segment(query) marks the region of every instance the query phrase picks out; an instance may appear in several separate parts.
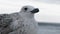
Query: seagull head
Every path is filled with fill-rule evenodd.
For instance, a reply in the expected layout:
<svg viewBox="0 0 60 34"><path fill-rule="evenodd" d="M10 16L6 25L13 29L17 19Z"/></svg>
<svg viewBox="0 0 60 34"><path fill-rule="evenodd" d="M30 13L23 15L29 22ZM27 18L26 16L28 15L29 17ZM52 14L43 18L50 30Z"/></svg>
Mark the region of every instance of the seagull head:
<svg viewBox="0 0 60 34"><path fill-rule="evenodd" d="M38 13L39 11L39 9L32 6L27 5L29 6L24 6L22 7L20 12L21 12L24 17L26 16L27 17L33 17L35 13Z"/></svg>
<svg viewBox="0 0 60 34"><path fill-rule="evenodd" d="M29 13L34 14L39 12L39 9L37 8L32 7L34 6L23 6L21 10L21 11L25 13Z"/></svg>

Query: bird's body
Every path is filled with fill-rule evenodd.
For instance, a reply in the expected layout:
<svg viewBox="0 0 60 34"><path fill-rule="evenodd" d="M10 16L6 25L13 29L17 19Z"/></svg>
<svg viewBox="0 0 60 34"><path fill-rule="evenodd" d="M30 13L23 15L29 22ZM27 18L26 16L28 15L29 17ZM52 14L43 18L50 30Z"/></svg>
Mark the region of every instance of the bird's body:
<svg viewBox="0 0 60 34"><path fill-rule="evenodd" d="M38 9L37 9L31 6L26 6L22 7L21 11L16 13L10 14L9 15L11 19L12 17L12 21L9 26L12 31L12 32L7 33L10 34L37 34L38 26L38 25L34 18L34 14L38 12L40 10Z"/></svg>
<svg viewBox="0 0 60 34"><path fill-rule="evenodd" d="M12 30L13 28L13 32L10 34L18 34L16 33L21 34L36 34L37 32L38 27L37 29L38 25L37 22L33 19L35 18L26 18L21 16L21 18L17 19L19 20L14 21L12 25L11 26ZM19 31L21 32L16 32ZM16 31L16 29L17 29L17 30ZM15 30L15 31L14 32L14 30Z"/></svg>

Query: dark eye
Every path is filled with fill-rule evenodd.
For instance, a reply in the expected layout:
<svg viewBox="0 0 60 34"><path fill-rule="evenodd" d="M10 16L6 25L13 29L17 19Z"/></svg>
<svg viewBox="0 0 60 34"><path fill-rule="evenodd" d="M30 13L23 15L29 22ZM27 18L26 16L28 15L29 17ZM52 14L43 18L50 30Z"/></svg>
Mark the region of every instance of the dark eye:
<svg viewBox="0 0 60 34"><path fill-rule="evenodd" d="M29 8L24 8L24 10L27 10Z"/></svg>

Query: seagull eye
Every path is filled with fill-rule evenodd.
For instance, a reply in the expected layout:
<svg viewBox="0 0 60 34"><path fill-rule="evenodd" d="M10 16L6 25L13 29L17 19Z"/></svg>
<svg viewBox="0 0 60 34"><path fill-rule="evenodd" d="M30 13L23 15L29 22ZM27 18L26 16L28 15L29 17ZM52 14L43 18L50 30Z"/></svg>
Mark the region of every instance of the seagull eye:
<svg viewBox="0 0 60 34"><path fill-rule="evenodd" d="M24 10L27 10L29 8L24 8Z"/></svg>

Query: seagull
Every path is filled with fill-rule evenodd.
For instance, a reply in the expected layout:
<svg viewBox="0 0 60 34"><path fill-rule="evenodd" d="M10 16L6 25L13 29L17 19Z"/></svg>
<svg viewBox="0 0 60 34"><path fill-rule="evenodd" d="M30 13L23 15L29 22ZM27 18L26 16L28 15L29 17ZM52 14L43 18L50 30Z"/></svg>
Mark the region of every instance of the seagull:
<svg viewBox="0 0 60 34"><path fill-rule="evenodd" d="M34 14L39 12L39 9L38 8L34 8L33 6L26 5L28 6L23 6L21 9L21 11L17 13L11 14L11 16L13 20L13 21L10 26L11 30L12 29L14 30L8 34L37 34L38 29L38 25L36 21L35 22Z"/></svg>
<svg viewBox="0 0 60 34"><path fill-rule="evenodd" d="M39 12L39 9L29 5L23 6L19 12L16 12L16 13L11 13L11 14L2 14L3 17L4 17L4 19L2 17L1 20L3 20L3 21L0 21L0 22L2 22L2 25L1 25L3 27L3 26L6 27L3 30L1 30L2 31L2 34L6 33L5 34L37 34L37 31L38 31L38 23L36 21L34 17L34 14ZM5 15L6 17L3 16L3 15ZM3 22L4 20L5 22ZM1 27L0 29L2 29ZM6 20L8 20L6 21ZM7 22L7 21L9 21ZM4 23L6 23L4 24ZM1 15L0 15L1 16ZM6 15L7 15L7 16ZM8 17L9 16L9 17ZM1 23L0 24L1 24ZM8 23L8 24L7 24ZM6 25L5 24L6 24ZM7 30L7 31L6 31Z"/></svg>

